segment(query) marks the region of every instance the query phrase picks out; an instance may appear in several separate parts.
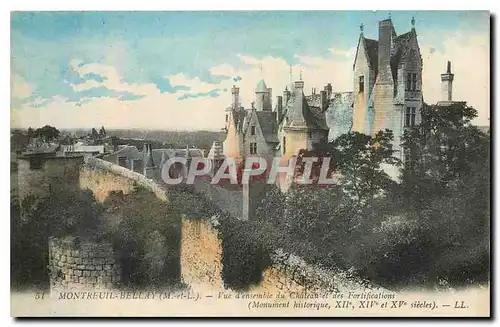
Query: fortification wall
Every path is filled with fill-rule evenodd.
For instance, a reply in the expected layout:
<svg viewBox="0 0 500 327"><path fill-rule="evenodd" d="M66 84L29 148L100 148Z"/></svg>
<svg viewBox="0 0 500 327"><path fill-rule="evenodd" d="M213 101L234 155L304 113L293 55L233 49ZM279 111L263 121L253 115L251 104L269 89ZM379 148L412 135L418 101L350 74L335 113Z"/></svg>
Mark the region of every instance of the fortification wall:
<svg viewBox="0 0 500 327"><path fill-rule="evenodd" d="M79 179L80 188L85 189L90 189L98 201L103 202L108 196L111 191L122 191L125 195L134 191L135 186L141 186L155 194L160 200L167 200L166 190L163 186L139 173L130 170L113 163L92 157L86 159L84 164L81 169Z"/></svg>
<svg viewBox="0 0 500 327"><path fill-rule="evenodd" d="M217 222L209 217L202 220L191 220L185 216L181 222L181 275L184 282L200 291L211 291L215 289L224 290L224 284L221 276L222 266L222 248L217 229ZM309 265L299 258L293 255L279 251L272 255L272 266L263 272L263 281L253 290L278 290L299 291L305 288L314 289L346 290L377 287L349 277L347 273L340 271L331 271L315 266ZM80 173L80 187L91 189L99 201L103 201L108 195L110 191L132 192L135 185L140 185L153 192L161 199L167 200L166 191L163 186L123 167L95 158L88 158ZM230 190L204 182L196 184L197 191L205 195L211 200L237 217L241 210L243 196L241 190Z"/></svg>
<svg viewBox="0 0 500 327"><path fill-rule="evenodd" d="M218 239L217 232L212 223L207 220L190 220L183 217L182 222L181 257L181 273L184 282L190 285L194 288L208 291L224 289L224 284L221 276L222 268L222 249L220 240Z"/></svg>
<svg viewBox="0 0 500 327"><path fill-rule="evenodd" d="M17 189L19 198L22 199L30 194L43 198L49 196L51 192L56 192L63 187L68 188L78 188L79 170L83 162L83 157L65 157L45 158L41 157L37 158L32 158L26 157L17 159L17 181L18 185ZM36 162L36 166L33 164Z"/></svg>
<svg viewBox="0 0 500 327"><path fill-rule="evenodd" d="M73 289L112 289L114 285L120 281L121 269L115 258L112 245L108 243L98 243L74 237L59 238L51 237L49 240L49 255L50 285L52 290Z"/></svg>
<svg viewBox="0 0 500 327"><path fill-rule="evenodd" d="M242 214L243 210L243 194L242 189L237 186L231 186L231 185L227 188L217 185L210 184L210 182L206 180L202 179L196 179L194 185L195 191L202 194L216 205L218 209L229 214L233 217L239 218Z"/></svg>
<svg viewBox="0 0 500 327"><path fill-rule="evenodd" d="M356 290L368 290L381 291L385 289L355 277L349 276L349 273L341 270L330 270L317 266L308 264L303 260L295 255L279 250L271 255L271 267L264 270L262 280L260 284L252 288L251 292L261 292L266 291L275 292L279 291L286 292L299 292L304 290L313 291L318 290L334 292L342 292ZM195 221L183 219L182 226L181 267L183 280L198 291L212 292L216 290L224 290L224 283L221 276L222 268L222 248L216 225L216 220Z"/></svg>

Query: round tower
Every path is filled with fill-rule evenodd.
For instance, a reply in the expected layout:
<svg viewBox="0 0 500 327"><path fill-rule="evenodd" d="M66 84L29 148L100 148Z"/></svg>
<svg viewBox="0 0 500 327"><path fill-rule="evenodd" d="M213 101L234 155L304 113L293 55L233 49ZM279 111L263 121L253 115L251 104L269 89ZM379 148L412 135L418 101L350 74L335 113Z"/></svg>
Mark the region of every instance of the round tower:
<svg viewBox="0 0 500 327"><path fill-rule="evenodd" d="M259 81L255 90L255 109L259 111L266 110L270 110L269 106L270 100L269 98L270 96L269 88L267 86L264 80L263 79Z"/></svg>

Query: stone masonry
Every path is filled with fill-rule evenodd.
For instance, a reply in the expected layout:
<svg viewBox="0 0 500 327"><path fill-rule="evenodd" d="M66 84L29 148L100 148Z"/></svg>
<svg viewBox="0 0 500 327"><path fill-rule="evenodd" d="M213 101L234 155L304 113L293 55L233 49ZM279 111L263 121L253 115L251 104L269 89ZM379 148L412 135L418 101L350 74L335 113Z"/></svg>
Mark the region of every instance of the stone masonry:
<svg viewBox="0 0 500 327"><path fill-rule="evenodd" d="M71 290L78 289L111 289L120 281L121 273L121 268L115 259L111 243L99 243L93 242L76 237L67 237L62 239L51 237L49 240L49 256L50 284L51 290L59 289L67 289Z"/></svg>

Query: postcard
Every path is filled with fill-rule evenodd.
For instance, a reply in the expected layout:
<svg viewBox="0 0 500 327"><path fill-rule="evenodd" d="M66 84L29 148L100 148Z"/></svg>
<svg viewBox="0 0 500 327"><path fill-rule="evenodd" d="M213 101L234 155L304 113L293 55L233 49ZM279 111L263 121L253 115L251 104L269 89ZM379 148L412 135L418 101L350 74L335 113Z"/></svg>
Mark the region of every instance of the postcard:
<svg viewBox="0 0 500 327"><path fill-rule="evenodd" d="M11 129L10 138L11 316L22 317L490 317L491 200L490 71L490 12L484 11L295 11L29 12L11 12Z"/></svg>

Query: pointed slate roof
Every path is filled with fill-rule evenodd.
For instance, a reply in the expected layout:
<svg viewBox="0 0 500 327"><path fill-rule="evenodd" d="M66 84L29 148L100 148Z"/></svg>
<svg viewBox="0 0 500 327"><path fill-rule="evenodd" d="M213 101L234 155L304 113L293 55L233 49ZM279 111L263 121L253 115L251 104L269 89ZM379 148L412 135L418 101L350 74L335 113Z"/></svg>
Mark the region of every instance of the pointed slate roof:
<svg viewBox="0 0 500 327"><path fill-rule="evenodd" d="M353 65L353 70L355 65L358 55L360 49L360 45L362 45L362 51L363 49L366 57L367 57L367 61L370 68L377 72L378 68L378 41L376 40L366 38L361 35L358 41L358 45Z"/></svg>
<svg viewBox="0 0 500 327"><path fill-rule="evenodd" d="M279 143L279 140L277 136L277 132L276 113L269 111L256 111L257 118L264 137L267 143Z"/></svg>
<svg viewBox="0 0 500 327"><path fill-rule="evenodd" d="M366 38L363 37L364 41L365 54L366 54L370 68L371 68L376 71L378 70L378 42L379 41Z"/></svg>
<svg viewBox="0 0 500 327"><path fill-rule="evenodd" d="M257 86L255 90L255 92L268 92L268 89L266 84L264 80L262 78L257 84Z"/></svg>

